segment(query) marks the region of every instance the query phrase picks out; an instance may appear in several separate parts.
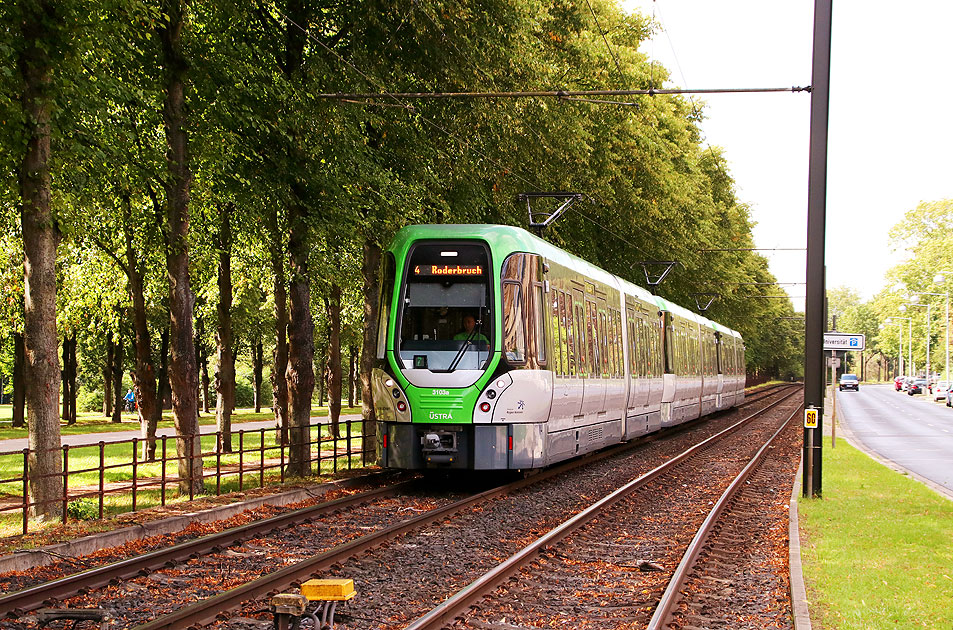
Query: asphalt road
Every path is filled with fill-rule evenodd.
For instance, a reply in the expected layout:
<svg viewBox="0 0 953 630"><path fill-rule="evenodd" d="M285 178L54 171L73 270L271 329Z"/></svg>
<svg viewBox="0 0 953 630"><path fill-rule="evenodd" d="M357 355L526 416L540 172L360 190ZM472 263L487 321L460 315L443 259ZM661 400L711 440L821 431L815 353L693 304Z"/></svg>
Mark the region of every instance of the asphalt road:
<svg viewBox="0 0 953 630"><path fill-rule="evenodd" d="M840 425L846 426L853 438L878 456L946 489L948 493L953 492L953 409L931 401L928 395L908 396L905 392L895 392L891 383L880 385L862 385L859 392L846 391L837 393L837 415Z"/></svg>

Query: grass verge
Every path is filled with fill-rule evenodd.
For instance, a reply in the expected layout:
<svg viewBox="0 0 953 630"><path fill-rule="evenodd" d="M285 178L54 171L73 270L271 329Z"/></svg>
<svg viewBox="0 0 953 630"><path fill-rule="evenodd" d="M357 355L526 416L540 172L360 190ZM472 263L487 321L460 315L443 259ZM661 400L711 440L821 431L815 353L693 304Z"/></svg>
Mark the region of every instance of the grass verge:
<svg viewBox="0 0 953 630"><path fill-rule="evenodd" d="M953 623L953 503L914 480L886 468L839 439L835 449L825 448L823 456L824 492L822 499L798 501L804 571L813 622L826 629L842 630L879 628L950 628Z"/></svg>

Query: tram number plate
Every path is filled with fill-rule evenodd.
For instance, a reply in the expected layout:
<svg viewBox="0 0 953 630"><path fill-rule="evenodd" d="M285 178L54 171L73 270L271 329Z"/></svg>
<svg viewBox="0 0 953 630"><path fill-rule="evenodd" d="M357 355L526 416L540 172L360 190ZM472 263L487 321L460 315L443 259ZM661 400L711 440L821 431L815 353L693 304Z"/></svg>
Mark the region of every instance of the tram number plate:
<svg viewBox="0 0 953 630"><path fill-rule="evenodd" d="M812 429L816 429L818 426L818 409L806 409L804 419L804 428Z"/></svg>

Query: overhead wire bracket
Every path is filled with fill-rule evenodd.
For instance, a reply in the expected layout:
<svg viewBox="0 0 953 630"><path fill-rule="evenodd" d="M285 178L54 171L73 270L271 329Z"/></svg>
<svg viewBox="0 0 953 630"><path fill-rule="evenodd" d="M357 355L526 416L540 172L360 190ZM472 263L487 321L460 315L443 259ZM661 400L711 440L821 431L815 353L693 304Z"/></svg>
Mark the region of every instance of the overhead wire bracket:
<svg viewBox="0 0 953 630"><path fill-rule="evenodd" d="M702 313L708 310L716 298L720 297L720 293L692 293L691 295L694 297L696 305L698 311Z"/></svg>
<svg viewBox="0 0 953 630"><path fill-rule="evenodd" d="M645 274L647 283L654 294L658 285L661 283L674 267L679 264L678 261L652 261L637 261L635 264L641 265ZM650 273L650 268L657 269L663 269L659 272L655 273Z"/></svg>
<svg viewBox="0 0 953 630"><path fill-rule="evenodd" d="M562 191L556 192L526 192L518 194L516 198L517 202L525 201L529 218L529 226L535 230L537 234L541 234L544 229L550 225L574 204L584 198L584 194ZM543 198L564 199L563 203L554 211L534 210L532 204L533 200Z"/></svg>

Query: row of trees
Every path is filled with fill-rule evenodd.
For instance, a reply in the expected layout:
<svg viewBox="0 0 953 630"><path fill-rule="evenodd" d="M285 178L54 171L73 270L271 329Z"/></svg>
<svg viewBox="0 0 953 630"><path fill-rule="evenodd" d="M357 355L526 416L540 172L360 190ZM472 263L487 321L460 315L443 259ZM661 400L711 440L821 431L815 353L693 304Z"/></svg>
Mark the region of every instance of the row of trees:
<svg viewBox="0 0 953 630"><path fill-rule="evenodd" d="M894 250L905 254L904 260L888 271L883 289L869 301L864 301L856 291L844 288L830 292L829 302L831 314L838 315L838 327L843 331L866 333L868 341L867 356L877 356L885 367L888 360L897 375L903 362L906 374L926 373L928 345L930 349L930 371L945 374L947 370L947 331L950 324L947 311L949 295L953 290L953 198L922 203L908 211L890 231L890 242ZM914 366L909 365L908 357L912 358ZM902 362L900 348L903 343Z"/></svg>
<svg viewBox="0 0 953 630"><path fill-rule="evenodd" d="M659 292L687 305L695 292L721 295L706 314L741 331L747 340L750 370L781 374L796 371L800 349L789 301L760 298L778 293L764 258L753 253L748 207L738 201L721 151L702 145L699 108L681 98L655 96L628 103L533 99L402 101L383 92L651 87L665 77L639 48L654 26L643 16L625 13L611 0L594 0L584 9L570 1L392 2L113 0L92 5L74 0L21 0L0 6L4 36L0 51L0 162L2 351L11 367L22 366L31 446L35 499L57 496L57 457L43 454L59 445L60 339L82 380L113 381L129 351L147 456L151 456L164 387L169 384L177 432L195 433L202 367L214 365L219 429L229 432L238 352L251 358L259 383L268 368L276 423L288 433L291 475L308 475L307 436L315 384L315 356L325 356L328 396L335 419L341 401L343 348L360 348L364 415L373 422L369 391L381 251L397 228L413 222L526 223L525 209L512 200L526 190L584 192L589 202L562 219L546 238L618 274L645 284L639 260L676 260L680 263ZM373 92L380 98L348 103L320 96L329 92ZM185 441L179 441L180 477L200 492L198 472L190 480Z"/></svg>

